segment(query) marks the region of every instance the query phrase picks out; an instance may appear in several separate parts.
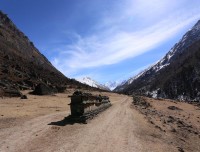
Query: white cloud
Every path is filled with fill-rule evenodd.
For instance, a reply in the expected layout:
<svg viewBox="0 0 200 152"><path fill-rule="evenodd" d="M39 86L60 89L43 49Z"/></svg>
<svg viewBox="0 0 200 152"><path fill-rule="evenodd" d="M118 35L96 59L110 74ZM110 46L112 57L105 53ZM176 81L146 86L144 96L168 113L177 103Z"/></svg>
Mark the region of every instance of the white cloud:
<svg viewBox="0 0 200 152"><path fill-rule="evenodd" d="M91 35L86 36L82 36L77 33L74 33L76 40L73 44L65 46L58 48L58 54L53 61L53 64L66 75L72 75L77 71L81 69L95 67L99 67L104 65L108 65L117 63L126 59L135 57L158 46L181 30L186 26L192 23L200 18L200 14L195 14L198 9L194 9L188 14L189 10L186 12L184 9L174 10L174 12L169 12L174 8L178 8L181 2L180 1L173 5L167 1L152 0L152 1L137 0L135 1L126 1L120 11L120 15L116 12L110 15L101 19L102 23L96 27L96 31ZM140 22L138 21L134 24L134 18L146 19L144 18L146 17L148 21L145 24L141 30L140 28ZM135 31L131 26L138 27L139 30ZM152 23L156 18L156 21L153 25ZM164 14L166 16L160 16ZM129 24L131 25L124 25Z"/></svg>

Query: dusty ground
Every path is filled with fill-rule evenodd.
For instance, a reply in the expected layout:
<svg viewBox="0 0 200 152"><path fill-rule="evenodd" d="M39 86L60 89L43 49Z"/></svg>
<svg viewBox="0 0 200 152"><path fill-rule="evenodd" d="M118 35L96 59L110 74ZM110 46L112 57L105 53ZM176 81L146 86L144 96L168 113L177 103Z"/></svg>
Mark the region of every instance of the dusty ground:
<svg viewBox="0 0 200 152"><path fill-rule="evenodd" d="M145 115L145 117L149 122L150 123L161 132L163 132L165 136L161 138L164 142L167 138L167 141L171 141L171 144L178 148L179 151L186 151L190 152L192 151L199 152L200 150L200 106L196 104L190 104L182 102L179 102L171 100L158 100L147 98L141 97L142 102L135 103L135 108Z"/></svg>
<svg viewBox="0 0 200 152"><path fill-rule="evenodd" d="M71 100L67 96L72 94L73 90L69 90L65 93L61 94L57 94L54 96L41 96L27 95L29 99L25 100L17 98L12 98L0 99L0 152L25 152L29 151L38 152L45 152L43 151L53 152L57 151L64 152L70 151L85 152L97 152L95 151L103 152L124 152L129 151L134 152L143 152L178 151L182 150L189 151L200 151L199 146L200 145L199 140L199 111L196 106L190 105L181 105L181 110L180 117L189 119L193 127L191 133L192 137L187 140L185 137L181 138L183 142L178 141L179 134L171 131L172 128L168 129L169 125L174 123L167 122L165 128L159 119L165 119L169 113L175 118L172 121L176 122L176 117L179 117L177 110L166 109L166 104L180 105L170 101L160 101L148 99L148 101L152 106L148 108L145 108L139 105L134 106L132 103L132 97L122 95L107 93L100 93L109 96L113 106L100 114L86 124L66 124L60 123L64 118L70 114L70 110L68 104ZM151 110L156 110L156 113L162 113L163 117L152 114ZM181 145L181 144L188 145L185 147ZM98 94L98 92L93 92L94 94ZM177 132L179 132L177 128L175 128ZM189 146L193 141L194 143Z"/></svg>

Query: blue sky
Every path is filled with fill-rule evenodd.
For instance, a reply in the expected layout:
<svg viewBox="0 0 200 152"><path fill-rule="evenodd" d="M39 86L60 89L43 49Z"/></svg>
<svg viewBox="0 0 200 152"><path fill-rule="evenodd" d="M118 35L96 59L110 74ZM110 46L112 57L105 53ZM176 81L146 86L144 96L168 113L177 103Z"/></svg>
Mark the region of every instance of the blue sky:
<svg viewBox="0 0 200 152"><path fill-rule="evenodd" d="M41 52L52 62L52 64L68 77L73 78L78 78L88 76L102 83L109 81L126 79L135 75L142 70L161 59L182 36L187 31L200 19L200 1L196 0L177 0L175 1L167 0L82 0L0 0L0 9L10 17L20 30L24 32Z"/></svg>

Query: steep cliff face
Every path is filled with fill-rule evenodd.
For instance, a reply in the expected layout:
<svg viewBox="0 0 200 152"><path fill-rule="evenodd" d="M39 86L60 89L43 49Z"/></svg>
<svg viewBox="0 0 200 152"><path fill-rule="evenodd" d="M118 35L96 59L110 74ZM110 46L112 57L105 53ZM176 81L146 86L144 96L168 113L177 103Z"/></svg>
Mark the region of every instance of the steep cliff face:
<svg viewBox="0 0 200 152"><path fill-rule="evenodd" d="M30 41L27 36L24 35L5 14L0 11L0 88L2 93L2 90L19 89L24 89L33 88L36 84L41 83L45 83L49 85L56 86L65 85L86 86L74 80L67 78L52 65L43 54L40 53L38 49L34 46L33 42Z"/></svg>
<svg viewBox="0 0 200 152"><path fill-rule="evenodd" d="M199 88L200 80L200 21L198 21L191 30L186 33L179 42L175 44L173 48L158 62L154 65L145 70L136 76L132 78L125 84L116 88L115 91L126 93L128 94L137 93L154 97L159 97L175 99L183 100L196 101L200 101L200 86Z"/></svg>

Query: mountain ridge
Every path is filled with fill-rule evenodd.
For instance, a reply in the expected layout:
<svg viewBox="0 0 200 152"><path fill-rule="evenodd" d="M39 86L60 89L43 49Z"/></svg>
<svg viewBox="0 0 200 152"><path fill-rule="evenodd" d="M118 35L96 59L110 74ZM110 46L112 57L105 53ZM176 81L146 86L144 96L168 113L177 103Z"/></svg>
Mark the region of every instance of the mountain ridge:
<svg viewBox="0 0 200 152"><path fill-rule="evenodd" d="M164 57L155 64L151 66L142 72L136 77L132 77L132 82L116 88L114 91L118 92L122 92L127 94L131 94L136 93L153 97L158 97L175 99L192 101L199 100L199 96L198 94L199 88L195 86L194 83L192 87L188 88L188 80L194 81L193 79L187 71L189 68L191 72L199 71L199 64L198 60L200 40L200 20L192 28L192 29L185 33L178 43L176 43ZM199 74L197 72L194 77L200 78ZM187 75L186 78L183 79L183 74ZM194 91L192 88L196 89L198 91ZM176 82L178 84L173 84Z"/></svg>

